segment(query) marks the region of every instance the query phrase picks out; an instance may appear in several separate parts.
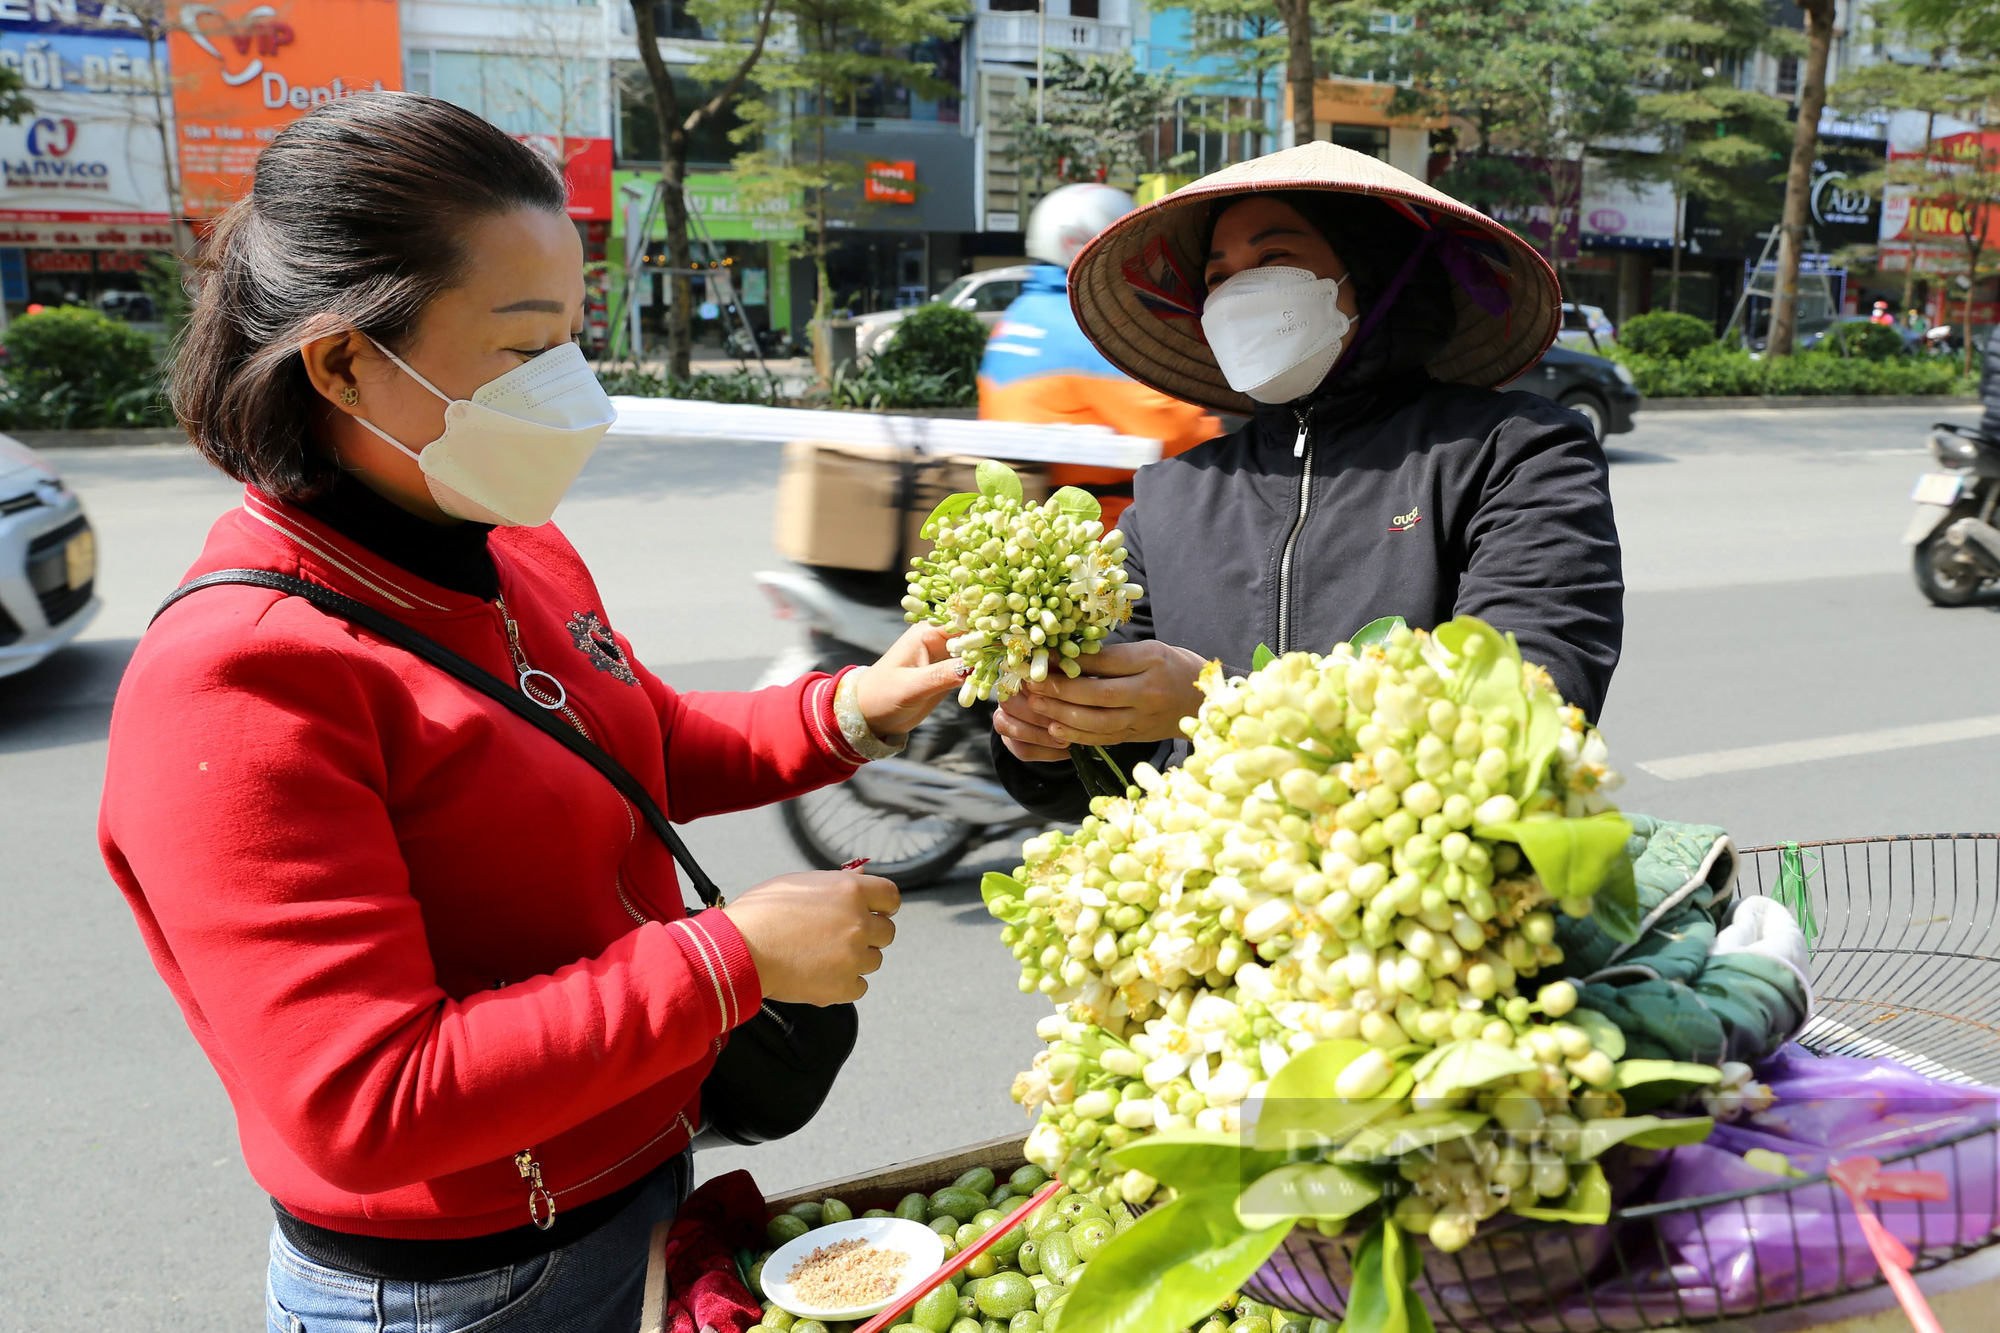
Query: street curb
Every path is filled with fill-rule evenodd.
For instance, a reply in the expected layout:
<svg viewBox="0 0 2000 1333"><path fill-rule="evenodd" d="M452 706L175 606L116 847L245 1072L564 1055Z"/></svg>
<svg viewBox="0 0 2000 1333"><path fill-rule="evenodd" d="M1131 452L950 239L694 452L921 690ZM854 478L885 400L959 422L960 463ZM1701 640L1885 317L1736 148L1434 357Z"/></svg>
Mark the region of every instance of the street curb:
<svg viewBox="0 0 2000 1333"><path fill-rule="evenodd" d="M17 430L4 433L22 444L37 450L87 447L188 445L188 439L184 431L176 427L157 428L60 430Z"/></svg>
<svg viewBox="0 0 2000 1333"><path fill-rule="evenodd" d="M1796 395L1790 396L1677 397L1647 398L1641 402L1641 411L1705 411L1762 409L1889 407L1934 407L1940 410L1981 407L1980 398L1936 395Z"/></svg>

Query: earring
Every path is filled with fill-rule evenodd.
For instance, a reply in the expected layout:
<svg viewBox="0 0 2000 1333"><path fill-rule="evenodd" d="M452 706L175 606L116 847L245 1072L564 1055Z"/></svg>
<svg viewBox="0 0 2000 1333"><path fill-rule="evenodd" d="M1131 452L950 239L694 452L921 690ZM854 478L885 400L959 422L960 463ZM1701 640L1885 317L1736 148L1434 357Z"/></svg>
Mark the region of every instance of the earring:
<svg viewBox="0 0 2000 1333"><path fill-rule="evenodd" d="M349 406L357 405L359 396L358 389L352 386L347 386L341 390L339 396L342 403Z"/></svg>

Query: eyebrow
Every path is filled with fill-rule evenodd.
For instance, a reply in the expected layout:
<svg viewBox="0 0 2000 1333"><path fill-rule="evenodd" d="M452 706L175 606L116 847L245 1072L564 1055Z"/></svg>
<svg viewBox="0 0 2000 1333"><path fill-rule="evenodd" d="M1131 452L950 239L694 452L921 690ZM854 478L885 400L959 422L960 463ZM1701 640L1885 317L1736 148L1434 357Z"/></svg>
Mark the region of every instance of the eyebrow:
<svg viewBox="0 0 2000 1333"><path fill-rule="evenodd" d="M1266 229L1248 238L1246 245L1256 246L1271 238L1279 236L1301 236L1307 234L1300 229L1284 225L1280 225ZM1207 262L1213 262L1224 257L1222 251L1216 250L1209 254Z"/></svg>
<svg viewBox="0 0 2000 1333"><path fill-rule="evenodd" d="M563 313L565 306L557 301L542 299L525 299L505 306L493 308L492 313L509 313L524 312L547 313Z"/></svg>

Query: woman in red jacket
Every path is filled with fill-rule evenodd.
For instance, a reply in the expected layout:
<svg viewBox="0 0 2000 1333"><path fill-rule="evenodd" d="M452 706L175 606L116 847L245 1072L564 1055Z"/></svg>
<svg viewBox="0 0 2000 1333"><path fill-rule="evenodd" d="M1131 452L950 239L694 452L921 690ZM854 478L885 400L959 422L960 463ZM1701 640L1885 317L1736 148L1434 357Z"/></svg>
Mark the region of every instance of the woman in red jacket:
<svg viewBox="0 0 2000 1333"><path fill-rule="evenodd" d="M604 776L489 696L302 598L235 584L204 588L166 610L135 652L116 701L100 844L162 974L232 1099L249 1168L276 1204L268 1305L271 1330L630 1330L637 1326L648 1235L684 1195L701 1082L729 1033L769 999L825 1004L857 998L892 938L897 892L889 881L849 872L788 874L690 918L668 852ZM576 346L583 301L581 252L559 176L540 157L469 112L414 94L345 97L296 121L263 151L253 187L208 238L196 307L174 370L174 405L197 448L246 487L242 505L219 519L190 575L253 566L323 585L390 615L552 707L614 757L677 822L791 798L887 753L959 680L936 632L914 630L874 667L749 694L677 694L644 668L612 626L587 568L547 519L612 415Z"/></svg>

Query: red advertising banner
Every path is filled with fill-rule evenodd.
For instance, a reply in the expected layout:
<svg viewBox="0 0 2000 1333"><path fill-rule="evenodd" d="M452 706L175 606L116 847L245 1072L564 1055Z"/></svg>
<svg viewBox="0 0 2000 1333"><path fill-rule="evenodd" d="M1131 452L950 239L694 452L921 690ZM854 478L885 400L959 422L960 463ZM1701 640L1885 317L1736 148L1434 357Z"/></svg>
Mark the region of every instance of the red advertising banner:
<svg viewBox="0 0 2000 1333"><path fill-rule="evenodd" d="M193 218L213 218L250 187L257 156L284 126L315 106L359 91L401 87L400 13L396 0L204 0L170 4L169 54L186 213Z"/></svg>
<svg viewBox="0 0 2000 1333"><path fill-rule="evenodd" d="M1945 272L1965 266L1963 240L1969 228L1977 228L1988 246L2000 246L2000 198L1995 198L1995 176L2000 173L2000 131L1971 131L1939 138L1930 145L1929 153L1891 150L1890 164L1928 160L1928 169L1939 177L1935 193L1906 185L1893 185L1885 188L1880 229L1883 271L1904 271L1913 265L1920 272ZM1953 178L1979 177L1979 184L1953 192Z"/></svg>
<svg viewBox="0 0 2000 1333"><path fill-rule="evenodd" d="M912 160L893 162L871 162L867 164L864 185L864 200L871 202L913 204L917 200L913 187L916 182L916 163Z"/></svg>
<svg viewBox="0 0 2000 1333"><path fill-rule="evenodd" d="M559 164L562 170L569 197L568 215L575 220L607 221L613 219L613 190L614 144L610 138L562 138L552 135L518 135L519 139Z"/></svg>

